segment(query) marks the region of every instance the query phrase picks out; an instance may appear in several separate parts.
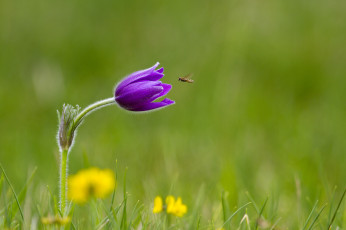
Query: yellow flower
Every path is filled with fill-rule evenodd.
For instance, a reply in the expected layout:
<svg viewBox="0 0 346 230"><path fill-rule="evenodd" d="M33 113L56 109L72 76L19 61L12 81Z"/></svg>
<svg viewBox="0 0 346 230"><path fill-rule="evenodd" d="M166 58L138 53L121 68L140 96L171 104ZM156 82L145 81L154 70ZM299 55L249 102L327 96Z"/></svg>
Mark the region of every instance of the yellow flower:
<svg viewBox="0 0 346 230"><path fill-rule="evenodd" d="M182 203L182 201L180 197L178 197L176 202L175 205L175 212L173 214L179 217L182 217L187 211L187 207L186 205Z"/></svg>
<svg viewBox="0 0 346 230"><path fill-rule="evenodd" d="M166 201L167 209L166 208L167 213L173 214L175 211L175 198L172 196L170 195L166 197Z"/></svg>
<svg viewBox="0 0 346 230"><path fill-rule="evenodd" d="M71 221L71 217L61 217L57 216L55 217L49 216L47 217L42 217L41 220L42 224L45 225L54 225L63 226L67 224Z"/></svg>
<svg viewBox="0 0 346 230"><path fill-rule="evenodd" d="M156 196L154 200L154 204L153 213L158 213L162 211L163 209L163 202L161 197L160 196Z"/></svg>
<svg viewBox="0 0 346 230"><path fill-rule="evenodd" d="M153 213L158 213L164 210L162 209L165 209L168 214L171 214L176 216L181 217L187 212L187 207L186 205L182 203L182 199L179 196L176 201L174 197L175 196L168 195L170 196L167 196L165 201L166 205L164 207L162 203L162 198L159 196L156 197L154 201L154 204Z"/></svg>
<svg viewBox="0 0 346 230"><path fill-rule="evenodd" d="M68 179L68 198L73 201L77 203L84 203L88 201L92 197L100 198L104 198L113 191L116 185L114 174L111 170L107 169L103 170L96 168L88 168L90 169L80 170L76 175L71 175Z"/></svg>

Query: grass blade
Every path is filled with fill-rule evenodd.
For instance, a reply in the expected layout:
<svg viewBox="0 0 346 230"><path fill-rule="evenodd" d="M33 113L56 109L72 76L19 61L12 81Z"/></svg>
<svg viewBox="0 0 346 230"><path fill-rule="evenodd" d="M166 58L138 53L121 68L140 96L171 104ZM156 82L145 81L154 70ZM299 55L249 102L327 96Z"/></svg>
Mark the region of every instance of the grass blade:
<svg viewBox="0 0 346 230"><path fill-rule="evenodd" d="M221 201L223 213L223 219L225 223L227 219L227 217L229 214L229 208L227 203L226 198L227 195L225 191L222 191L221 197ZM230 229L227 227L226 225L226 229Z"/></svg>
<svg viewBox="0 0 346 230"><path fill-rule="evenodd" d="M270 229L271 230L275 229L275 228L280 220L282 219L280 218L278 218L275 222Z"/></svg>
<svg viewBox="0 0 346 230"><path fill-rule="evenodd" d="M112 212L112 209L114 204L116 189L117 186L116 185L113 191L111 202L111 203L110 207L109 212ZM115 180L117 184L118 183L117 176L118 175L117 171L118 167L117 161L116 159L115 168L115 178L116 176Z"/></svg>
<svg viewBox="0 0 346 230"><path fill-rule="evenodd" d="M105 225L109 223L110 220L107 215L103 220L101 220L99 224L94 228L97 229L102 229Z"/></svg>
<svg viewBox="0 0 346 230"><path fill-rule="evenodd" d="M101 221L102 225L100 225L97 229L97 230L101 230L102 229L108 224L110 220L108 218L102 223Z"/></svg>
<svg viewBox="0 0 346 230"><path fill-rule="evenodd" d="M123 214L122 216L120 228L122 229L126 229L127 223L126 209L127 203L126 185L126 180L127 168L125 169L124 182L124 187L123 191L124 195L124 201Z"/></svg>
<svg viewBox="0 0 346 230"><path fill-rule="evenodd" d="M319 212L310 225L308 229L309 230L311 230L314 224L317 220L322 212L326 206L328 204L325 204L320 210Z"/></svg>
<svg viewBox="0 0 346 230"><path fill-rule="evenodd" d="M2 164L0 162L0 167L6 180L10 187L14 196L18 207L20 211L21 216L24 223L24 217L22 209L18 200L18 198L11 183L10 182L9 178L8 177L3 168Z"/></svg>
<svg viewBox="0 0 346 230"><path fill-rule="evenodd" d="M112 214L113 216L114 217L114 211L113 213L114 208L113 207L115 199L116 190L118 181L117 174L118 176L118 163L116 158L115 163L115 178L116 184L113 191L112 195L111 202L109 209L108 216L109 220L113 219L112 218ZM109 221L108 224L108 229L112 229L111 228L113 222L111 221ZM116 220L116 218L114 218L114 220L115 222Z"/></svg>
<svg viewBox="0 0 346 230"><path fill-rule="evenodd" d="M309 221L312 216L313 213L316 208L318 201L319 200L317 200L314 205L305 223L302 229L303 230L305 229Z"/></svg>
<svg viewBox="0 0 346 230"><path fill-rule="evenodd" d="M268 197L267 197L260 211L259 216L260 218L264 210L268 200Z"/></svg>
<svg viewBox="0 0 346 230"><path fill-rule="evenodd" d="M1 198L2 190L3 186L4 176L5 175L1 174L0 183L0 196Z"/></svg>
<svg viewBox="0 0 346 230"><path fill-rule="evenodd" d="M27 181L25 185L22 189L18 196L18 199L19 203L22 203L25 198L28 187L30 185L37 170L37 167L35 167ZM15 215L17 211L17 206L14 205L15 200L12 205L12 215Z"/></svg>
<svg viewBox="0 0 346 230"><path fill-rule="evenodd" d="M255 229L257 230L258 226L258 221L261 217L267 203L268 199L268 197L267 197L263 205L262 206L261 210L260 211L255 225Z"/></svg>
<svg viewBox="0 0 346 230"><path fill-rule="evenodd" d="M136 203L134 208L130 217L129 225L128 226L128 230L132 229L131 228L132 223L135 218L135 215L140 208L139 206L138 208L139 204L139 199Z"/></svg>
<svg viewBox="0 0 346 230"><path fill-rule="evenodd" d="M200 226L201 218L201 216L198 216L196 228L196 230L199 230Z"/></svg>
<svg viewBox="0 0 346 230"><path fill-rule="evenodd" d="M328 218L328 222L330 223L332 213L333 205L336 193L336 191L337 187L335 186L332 193L332 197L331 199L329 211Z"/></svg>
<svg viewBox="0 0 346 230"><path fill-rule="evenodd" d="M5 208L4 208L5 215L4 219L4 223L3 226L5 226L9 228L10 228L11 220L11 218L7 209ZM5 207L8 207L7 206L7 204L5 196L3 196L4 200Z"/></svg>
<svg viewBox="0 0 346 230"><path fill-rule="evenodd" d="M196 197L195 201L195 205L193 207L191 214L192 220L191 220L189 225L188 225L187 229L196 229L196 222L197 224L199 220L200 222L200 214L199 210L201 209L201 205L204 199L205 195L205 186L203 183L199 190Z"/></svg>
<svg viewBox="0 0 346 230"><path fill-rule="evenodd" d="M238 230L239 230L245 220L246 225L248 230L251 230L250 225L249 216L248 218L247 211L246 213L241 220L239 224Z"/></svg>
<svg viewBox="0 0 346 230"><path fill-rule="evenodd" d="M255 208L257 213L259 213L260 212L256 203L252 197L247 190L245 193L246 195L250 200Z"/></svg>
<svg viewBox="0 0 346 230"><path fill-rule="evenodd" d="M250 202L247 203L239 208L226 220L222 226L223 227L230 221L231 221L232 218L242 209L252 203Z"/></svg>
<svg viewBox="0 0 346 230"><path fill-rule="evenodd" d="M346 193L346 189L345 189L341 198L336 209L330 222L328 226L328 230L332 228L331 227L334 221L338 211L344 198Z"/></svg>

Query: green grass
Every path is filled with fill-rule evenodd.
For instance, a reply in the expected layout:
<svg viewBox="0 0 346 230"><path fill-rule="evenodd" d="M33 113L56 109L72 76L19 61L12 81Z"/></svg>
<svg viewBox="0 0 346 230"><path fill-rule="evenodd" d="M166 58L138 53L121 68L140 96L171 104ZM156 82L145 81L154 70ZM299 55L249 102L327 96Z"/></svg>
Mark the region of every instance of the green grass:
<svg viewBox="0 0 346 230"><path fill-rule="evenodd" d="M83 107L98 100L111 97L115 84L127 74L151 66L158 60L165 69L163 81L173 85L168 97L176 101L174 106L155 112L136 115L125 112L114 106L103 109L88 117L79 129L69 160L69 172L73 173L90 166L114 169L116 162L118 186L113 197L85 205L72 205L73 215L71 229L99 228L108 229L141 225L147 229L217 229L225 224L224 229L273 228L278 229L327 229L346 228L345 201L341 202L345 188L346 136L345 119L346 77L346 1L297 0L257 1L220 0L134 1L0 0L0 161L7 176L0 174L0 228L28 228L36 223L41 229L40 218L58 215L58 182L57 111L66 103ZM150 213L155 195L165 196L170 194L181 197L190 209L184 218L168 218ZM177 78L193 72L194 84L180 83ZM126 186L123 179L127 167ZM24 221L21 216L18 202L22 210ZM38 167L31 180L31 173ZM250 202L245 208L235 211Z"/></svg>
<svg viewBox="0 0 346 230"><path fill-rule="evenodd" d="M310 229L326 229L343 228L344 208L343 201L346 191L345 189L340 198L333 203L322 205L317 213L316 209L319 202L315 202L309 215L302 214L306 216L302 227L303 222L298 222L297 225L292 224L293 216L283 220L279 213L274 213L274 219L266 208L269 203L273 202L271 198L267 197L259 210L253 198L247 193L244 198L251 201L244 204L239 200L237 205L231 210L225 207L229 201L224 192L220 199L207 197L202 186L193 202L189 204L189 212L181 218L168 215L164 213L155 214L151 212L153 206L152 202L135 201L126 188L126 169L124 173L123 191L115 190L110 200L93 199L83 205L68 204L70 221L66 224L62 224L61 216L56 199L49 189L33 187L30 182L36 170L32 173L21 193L17 196L3 168L3 173L0 181L3 205L0 211L1 216L0 227L4 229L26 229L30 227L37 229L117 229L121 230L130 229L224 229L280 229L288 227L296 229ZM332 219L327 218L327 212L323 209L330 209L330 213L334 209ZM208 209L212 209L209 215L202 214ZM4 186L4 175L8 183ZM23 213L21 206L25 206ZM49 218L49 222L42 220ZM31 191L28 195L25 191ZM16 210L20 210L19 215Z"/></svg>

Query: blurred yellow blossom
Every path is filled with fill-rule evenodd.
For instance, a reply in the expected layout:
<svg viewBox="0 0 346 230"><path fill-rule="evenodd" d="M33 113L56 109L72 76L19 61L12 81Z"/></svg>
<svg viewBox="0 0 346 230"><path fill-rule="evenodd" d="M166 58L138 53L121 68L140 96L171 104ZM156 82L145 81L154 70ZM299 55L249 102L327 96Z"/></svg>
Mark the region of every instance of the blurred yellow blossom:
<svg viewBox="0 0 346 230"><path fill-rule="evenodd" d="M163 209L163 202L161 197L160 196L156 196L154 200L154 204L153 213L158 213L162 211Z"/></svg>
<svg viewBox="0 0 346 230"><path fill-rule="evenodd" d="M104 198L113 191L116 185L114 174L111 170L107 169L103 170L96 168L91 168L79 171L77 174L69 176L68 181L68 198L73 201L77 203L84 203L88 201L92 197L100 198Z"/></svg>
<svg viewBox="0 0 346 230"><path fill-rule="evenodd" d="M178 197L176 202L175 205L175 212L173 214L177 216L182 217L187 211L187 207L186 205L182 203L182 201L180 197Z"/></svg>
<svg viewBox="0 0 346 230"><path fill-rule="evenodd" d="M45 225L54 225L63 226L67 224L71 221L71 217L61 217L57 216L53 217L54 216L50 216L46 217L42 217L41 220L42 224Z"/></svg>
<svg viewBox="0 0 346 230"><path fill-rule="evenodd" d="M166 199L167 209L167 213L169 213L179 217L182 217L187 211L187 207L186 205L182 203L182 201L180 197L178 197L176 201L173 196L168 196Z"/></svg>
<svg viewBox="0 0 346 230"><path fill-rule="evenodd" d="M175 198L172 196L170 195L166 197L166 202L165 200L167 207L166 209L167 213L173 213L175 209Z"/></svg>
<svg viewBox="0 0 346 230"><path fill-rule="evenodd" d="M158 196L155 198L154 203L153 213L158 213L164 210L169 214L172 214L176 216L181 217L187 212L187 207L186 205L182 203L182 199L179 196L176 201L175 198L175 197L170 195L168 196L167 196L165 201L166 205L164 207L162 203L162 198Z"/></svg>

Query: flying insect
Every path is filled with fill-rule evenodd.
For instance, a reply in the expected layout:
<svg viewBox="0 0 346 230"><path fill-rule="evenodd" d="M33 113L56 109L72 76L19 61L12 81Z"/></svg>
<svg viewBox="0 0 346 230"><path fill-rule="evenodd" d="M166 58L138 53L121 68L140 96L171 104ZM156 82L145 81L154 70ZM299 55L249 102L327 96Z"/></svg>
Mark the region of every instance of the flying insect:
<svg viewBox="0 0 346 230"><path fill-rule="evenodd" d="M192 83L195 81L193 80L189 77L193 74L189 73L191 74L187 74L187 75L183 77L179 77L178 80L183 82Z"/></svg>

